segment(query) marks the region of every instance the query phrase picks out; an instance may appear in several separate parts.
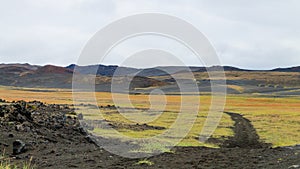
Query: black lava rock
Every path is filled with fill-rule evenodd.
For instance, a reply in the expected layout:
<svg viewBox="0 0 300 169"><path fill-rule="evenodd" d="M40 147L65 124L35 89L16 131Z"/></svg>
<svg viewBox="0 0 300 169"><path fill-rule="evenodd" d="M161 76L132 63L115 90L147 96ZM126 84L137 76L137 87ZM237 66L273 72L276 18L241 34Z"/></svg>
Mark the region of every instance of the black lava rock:
<svg viewBox="0 0 300 169"><path fill-rule="evenodd" d="M17 155L25 152L25 143L24 142L20 140L17 140L13 142L13 155Z"/></svg>

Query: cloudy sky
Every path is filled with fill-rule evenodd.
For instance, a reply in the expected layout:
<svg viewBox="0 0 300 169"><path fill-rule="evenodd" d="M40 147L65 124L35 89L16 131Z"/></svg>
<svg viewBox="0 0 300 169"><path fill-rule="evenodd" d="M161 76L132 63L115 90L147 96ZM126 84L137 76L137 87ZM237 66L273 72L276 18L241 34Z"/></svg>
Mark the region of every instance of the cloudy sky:
<svg viewBox="0 0 300 169"><path fill-rule="evenodd" d="M99 30L110 23L120 18L134 14L151 12L169 14L185 20L192 24L205 34L215 48L223 65L229 65L253 69L268 69L276 67L286 67L300 65L300 0L294 0L181 0L65 0L8 0L0 0L0 63L19 63L68 65L76 62L81 50L90 38ZM136 45L136 48L146 48L147 44L157 44L157 39L153 38L140 39L144 44L132 41L128 46ZM106 64L118 64L123 58L118 54L110 54L111 59L106 60ZM182 54L180 57L188 64L193 65L197 64ZM123 43L123 49L128 47Z"/></svg>

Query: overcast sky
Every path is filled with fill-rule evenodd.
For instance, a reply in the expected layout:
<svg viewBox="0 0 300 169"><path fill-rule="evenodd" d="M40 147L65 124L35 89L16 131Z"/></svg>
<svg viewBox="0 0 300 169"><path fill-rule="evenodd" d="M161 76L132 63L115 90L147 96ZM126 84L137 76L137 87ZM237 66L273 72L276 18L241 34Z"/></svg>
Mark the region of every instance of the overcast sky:
<svg viewBox="0 0 300 169"><path fill-rule="evenodd" d="M45 64L67 65L76 62L81 50L94 33L106 25L117 19L134 14L150 12L169 14L185 20L192 24L207 36L216 49L222 64L253 69L268 69L278 67L286 67L300 65L300 0L294 0L190 0L114 0L4 0L0 0L0 63L27 63L44 65ZM107 64L118 64L122 57L118 55L111 55L111 59L107 59ZM187 64L196 65L192 60L186 59ZM137 47L147 47L139 45L133 42L129 45L137 45ZM184 59L189 57L179 56Z"/></svg>

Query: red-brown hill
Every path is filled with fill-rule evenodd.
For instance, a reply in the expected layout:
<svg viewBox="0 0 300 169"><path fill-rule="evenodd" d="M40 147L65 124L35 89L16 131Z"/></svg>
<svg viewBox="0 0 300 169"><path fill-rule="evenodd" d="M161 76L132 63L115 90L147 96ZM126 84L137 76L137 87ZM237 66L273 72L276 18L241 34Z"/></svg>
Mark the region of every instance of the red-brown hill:
<svg viewBox="0 0 300 169"><path fill-rule="evenodd" d="M36 70L35 73L39 73L52 74L72 74L73 72L72 70L67 68L61 67L51 65L48 65L41 67Z"/></svg>

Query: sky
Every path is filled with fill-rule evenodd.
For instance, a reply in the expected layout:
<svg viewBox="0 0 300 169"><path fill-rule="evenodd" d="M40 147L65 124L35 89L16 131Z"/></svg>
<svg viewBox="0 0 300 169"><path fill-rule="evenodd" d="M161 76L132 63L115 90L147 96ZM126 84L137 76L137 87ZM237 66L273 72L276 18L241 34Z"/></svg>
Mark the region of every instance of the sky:
<svg viewBox="0 0 300 169"><path fill-rule="evenodd" d="M51 64L65 66L76 62L83 48L90 38L98 31L115 20L135 14L144 13L161 13L175 16L192 24L206 36L214 47L222 65L227 65L250 69L269 69L279 67L300 66L300 0L294 0L179 0L62 0L8 0L0 0L0 63L26 63L42 65ZM103 64L121 64L126 63L125 51L132 48L138 53L143 54L142 49L155 48L168 48L173 49L176 56L183 60L186 65L201 65L189 56L188 52L177 50L176 44L168 39L146 36L127 41L110 53L108 59L104 60ZM149 65L158 65L157 58L146 60ZM131 57L131 64L124 65L129 66L143 67L148 65L137 65ZM162 65L173 64L168 55ZM152 57L147 55L142 57Z"/></svg>

